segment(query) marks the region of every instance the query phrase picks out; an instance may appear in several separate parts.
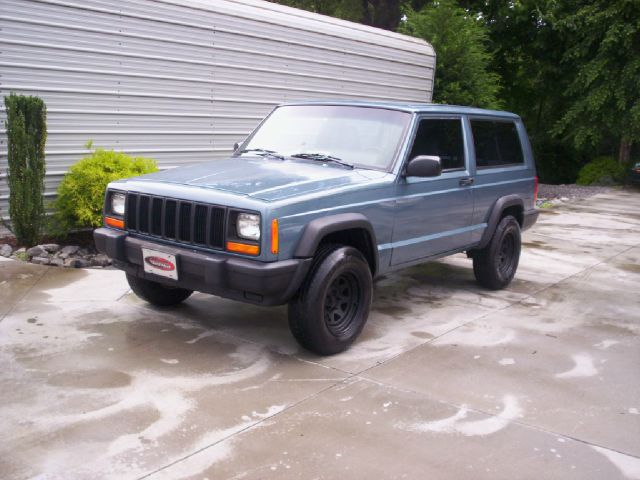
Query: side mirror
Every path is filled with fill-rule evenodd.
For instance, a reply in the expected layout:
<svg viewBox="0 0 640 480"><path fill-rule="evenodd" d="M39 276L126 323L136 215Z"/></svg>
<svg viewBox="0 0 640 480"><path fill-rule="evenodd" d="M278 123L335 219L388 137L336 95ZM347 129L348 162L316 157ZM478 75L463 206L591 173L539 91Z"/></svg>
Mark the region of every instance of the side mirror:
<svg viewBox="0 0 640 480"><path fill-rule="evenodd" d="M233 146L233 148L234 152L238 150L239 146L239 143L237 142L235 142Z"/></svg>
<svg viewBox="0 0 640 480"><path fill-rule="evenodd" d="M440 156L420 155L411 159L408 163L405 170L405 176L409 177L413 176L418 177L435 177L441 175L442 170Z"/></svg>

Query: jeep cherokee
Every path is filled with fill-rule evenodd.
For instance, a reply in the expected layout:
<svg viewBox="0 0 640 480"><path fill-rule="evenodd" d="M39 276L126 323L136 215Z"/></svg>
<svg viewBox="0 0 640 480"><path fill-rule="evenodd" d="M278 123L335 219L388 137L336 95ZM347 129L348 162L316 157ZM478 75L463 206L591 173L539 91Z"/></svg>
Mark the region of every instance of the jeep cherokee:
<svg viewBox="0 0 640 480"><path fill-rule="evenodd" d="M306 348L323 356L343 351L358 337L366 322L372 301L373 279L388 272L459 252L466 252L478 283L491 290L506 287L516 274L521 248L521 233L536 221L537 180L531 147L521 118L511 113L445 105L356 102L308 102L279 105L228 158L109 183L105 196L104 227L95 231L96 248L110 257L116 267L124 270L131 289L141 298L159 307L177 304L196 291L260 305L289 304L288 315L292 334Z"/></svg>

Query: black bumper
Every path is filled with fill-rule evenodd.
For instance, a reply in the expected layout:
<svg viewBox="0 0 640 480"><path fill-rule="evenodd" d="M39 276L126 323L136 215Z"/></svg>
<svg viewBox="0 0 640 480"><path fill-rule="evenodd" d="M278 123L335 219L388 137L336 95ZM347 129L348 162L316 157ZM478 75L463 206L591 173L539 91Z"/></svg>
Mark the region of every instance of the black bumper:
<svg viewBox="0 0 640 480"><path fill-rule="evenodd" d="M535 224L538 218L539 214L539 210L535 209L534 209L524 212L522 229L523 231L528 229Z"/></svg>
<svg viewBox="0 0 640 480"><path fill-rule="evenodd" d="M130 236L128 233L107 228L99 228L94 231L94 238L97 249L112 259L114 266L130 274L170 286L178 287L259 305L279 305L287 302L295 293L304 279L311 265L312 258L294 259L275 262L264 262L234 257L213 252L209 253L187 248L168 245ZM178 281L145 272L143 266L142 248L148 248L175 255L178 263Z"/></svg>

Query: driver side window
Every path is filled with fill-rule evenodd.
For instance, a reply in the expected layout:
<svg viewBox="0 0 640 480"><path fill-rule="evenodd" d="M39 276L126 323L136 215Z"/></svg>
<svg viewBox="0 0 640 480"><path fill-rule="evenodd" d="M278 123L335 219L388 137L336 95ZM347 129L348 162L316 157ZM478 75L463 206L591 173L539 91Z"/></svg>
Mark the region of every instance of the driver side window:
<svg viewBox="0 0 640 480"><path fill-rule="evenodd" d="M462 130L462 123L461 119L422 119L419 124L409 158L410 159L420 155L440 156L443 171L461 170L465 168L464 146Z"/></svg>

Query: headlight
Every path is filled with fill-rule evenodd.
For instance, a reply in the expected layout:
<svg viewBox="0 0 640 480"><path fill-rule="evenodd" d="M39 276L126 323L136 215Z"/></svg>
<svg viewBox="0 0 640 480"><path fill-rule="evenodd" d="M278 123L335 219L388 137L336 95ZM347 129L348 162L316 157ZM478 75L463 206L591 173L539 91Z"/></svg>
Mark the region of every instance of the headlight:
<svg viewBox="0 0 640 480"><path fill-rule="evenodd" d="M237 235L242 238L252 240L258 241L260 238L260 216L255 214L239 213L237 219Z"/></svg>
<svg viewBox="0 0 640 480"><path fill-rule="evenodd" d="M125 210L125 195L121 193L112 193L110 199L110 209L112 214L120 216L124 216Z"/></svg>

